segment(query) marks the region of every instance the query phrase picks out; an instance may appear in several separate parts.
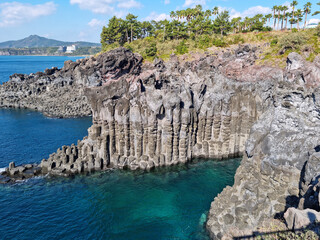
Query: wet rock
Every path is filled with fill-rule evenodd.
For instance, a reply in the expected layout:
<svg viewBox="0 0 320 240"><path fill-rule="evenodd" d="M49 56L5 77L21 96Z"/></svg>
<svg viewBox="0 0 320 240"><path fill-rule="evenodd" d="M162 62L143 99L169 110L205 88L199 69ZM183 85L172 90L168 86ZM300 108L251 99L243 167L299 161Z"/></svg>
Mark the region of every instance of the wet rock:
<svg viewBox="0 0 320 240"><path fill-rule="evenodd" d="M12 161L9 165L9 169L8 167L9 171L13 169L14 167L15 169L15 163L13 162Z"/></svg>

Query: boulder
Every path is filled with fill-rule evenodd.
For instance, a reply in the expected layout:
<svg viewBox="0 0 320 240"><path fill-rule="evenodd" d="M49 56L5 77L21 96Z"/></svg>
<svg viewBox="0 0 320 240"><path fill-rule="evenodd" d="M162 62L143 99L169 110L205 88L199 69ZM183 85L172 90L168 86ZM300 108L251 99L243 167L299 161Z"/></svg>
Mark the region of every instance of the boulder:
<svg viewBox="0 0 320 240"><path fill-rule="evenodd" d="M316 211L311 209L307 209L301 210L294 208L290 208L285 212L284 217L287 223L287 227L292 230L300 230L309 226L315 223L316 223L320 222L320 213Z"/></svg>

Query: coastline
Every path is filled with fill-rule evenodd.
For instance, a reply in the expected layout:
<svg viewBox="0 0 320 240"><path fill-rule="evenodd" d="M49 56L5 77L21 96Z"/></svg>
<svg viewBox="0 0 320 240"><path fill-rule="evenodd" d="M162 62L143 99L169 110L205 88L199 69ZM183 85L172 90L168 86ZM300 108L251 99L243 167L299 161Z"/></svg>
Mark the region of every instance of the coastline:
<svg viewBox="0 0 320 240"><path fill-rule="evenodd" d="M123 48L117 49L90 59L83 59L73 63L69 61L61 71L57 69L33 77L14 75L9 83L5 84L2 95L16 89L16 84L34 84L35 91L25 99L16 99L14 103L7 102L6 104L16 107L43 96L47 100L47 89L53 89L59 94L67 89L69 100L60 102L68 102L75 97L72 95L82 93L76 97L86 101L86 109L91 109L93 125L89 128L87 137L70 146L64 146L35 166L15 166L12 162L4 175L7 182L25 176L24 172L34 171L34 175L47 174L55 176L71 176L80 174L104 171L110 169L150 170L156 168L184 164L195 158L216 159L227 159L244 156L236 175L234 186L225 188L212 203L206 227L212 238L220 238L227 234L243 235L256 230L263 221L285 212L287 208L307 199L308 188L312 178L317 177L316 159L318 138L311 133L320 131L317 121L320 70L316 64L320 61L317 57L314 63L306 62L298 53L291 53L288 57L286 69L282 69L256 65L258 48L246 45L234 50L225 51L213 56L207 55L200 59L189 62L180 62L175 55L167 62L158 59L151 63L143 63L142 57ZM50 102L54 108L54 114L77 114L79 104L73 111L64 112L65 106ZM304 164L309 164L314 167L308 168L307 178L303 179L305 188L299 189ZM39 100L36 110L47 112L52 108L42 106L43 102ZM1 101L5 102L15 96L14 91ZM309 128L309 132L297 134L299 128ZM39 82L43 86L43 79L49 84L37 90ZM289 119L291 123L300 123L295 125L283 123L283 119ZM294 148L299 148L299 155L292 155ZM291 142L288 146L281 145L278 141ZM293 202L285 202L289 196L295 197ZM281 182L280 186L274 184L274 178ZM76 88L81 91L69 94ZM305 111L315 113L309 116ZM247 195L248 187L252 193ZM238 193L238 189L245 192Z"/></svg>

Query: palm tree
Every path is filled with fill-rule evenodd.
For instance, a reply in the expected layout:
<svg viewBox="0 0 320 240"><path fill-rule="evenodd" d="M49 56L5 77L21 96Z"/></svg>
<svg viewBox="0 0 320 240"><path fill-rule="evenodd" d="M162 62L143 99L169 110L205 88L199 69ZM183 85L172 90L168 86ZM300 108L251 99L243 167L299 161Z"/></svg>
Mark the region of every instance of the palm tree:
<svg viewBox="0 0 320 240"><path fill-rule="evenodd" d="M278 8L279 7L275 5L275 7L274 5L272 9L273 11L273 15L274 23L274 27L273 27L275 31L276 21L275 14Z"/></svg>
<svg viewBox="0 0 320 240"><path fill-rule="evenodd" d="M298 2L297 1L293 1L290 5L292 8L292 17L291 21L292 19L291 24L291 30L292 28L292 22L294 22L293 19L295 16L294 12L295 14L295 6L299 5L298 4Z"/></svg>
<svg viewBox="0 0 320 240"><path fill-rule="evenodd" d="M320 14L320 11L315 11L317 12L313 13L312 17L313 16ZM320 2L318 2L317 5L320 5Z"/></svg>
<svg viewBox="0 0 320 240"><path fill-rule="evenodd" d="M311 8L312 4L309 2L307 2L304 6L305 19L304 28L305 30L307 23L307 18L308 14L312 13L311 12Z"/></svg>
<svg viewBox="0 0 320 240"><path fill-rule="evenodd" d="M278 12L278 19L277 26L277 30L279 30L280 16L280 14L283 8L282 6L278 6L278 10L277 8Z"/></svg>
<svg viewBox="0 0 320 240"><path fill-rule="evenodd" d="M265 15L265 17L268 21L269 22L269 26L270 26L270 22L272 17L272 14L269 14Z"/></svg>
<svg viewBox="0 0 320 240"><path fill-rule="evenodd" d="M287 30L288 17L289 19L291 17L291 13L290 12L286 12L285 18L286 20L285 26L285 30Z"/></svg>
<svg viewBox="0 0 320 240"><path fill-rule="evenodd" d="M177 15L176 12L172 11L170 13L170 17L174 19Z"/></svg>
<svg viewBox="0 0 320 240"><path fill-rule="evenodd" d="M282 8L283 12L283 16L282 20L281 29L283 29L284 28L283 23L284 25L284 20L286 17L286 12L289 8L287 6L283 6Z"/></svg>
<svg viewBox="0 0 320 240"><path fill-rule="evenodd" d="M303 20L302 16L303 18L302 10L300 9L298 9L295 14L295 15L297 22L297 29L300 30L299 23Z"/></svg>

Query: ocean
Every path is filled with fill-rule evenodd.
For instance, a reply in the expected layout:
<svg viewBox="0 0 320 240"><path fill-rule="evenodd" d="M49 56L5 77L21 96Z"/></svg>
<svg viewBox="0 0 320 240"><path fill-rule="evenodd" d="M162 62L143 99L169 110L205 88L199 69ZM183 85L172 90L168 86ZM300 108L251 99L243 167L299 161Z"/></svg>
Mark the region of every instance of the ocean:
<svg viewBox="0 0 320 240"><path fill-rule="evenodd" d="M240 163L239 159L224 161L210 161L196 160L187 165L160 169L150 172L133 172L116 170L71 178L37 178L14 184L14 185L0 185L0 239L16 240L31 239L68 239L149 240L205 240L209 238L204 226L207 212L214 197L221 192L224 187L233 184L235 172ZM50 119L37 112L25 110L16 110L0 109L0 169L8 166L9 162L14 161L18 164L31 163L38 163L63 145L69 145L84 137L87 133L87 129L91 124L91 118L61 119ZM0 83L8 80L9 75L16 73L28 73L40 71L55 66L62 67L65 60L74 60L78 58L52 57L0 56Z"/></svg>

